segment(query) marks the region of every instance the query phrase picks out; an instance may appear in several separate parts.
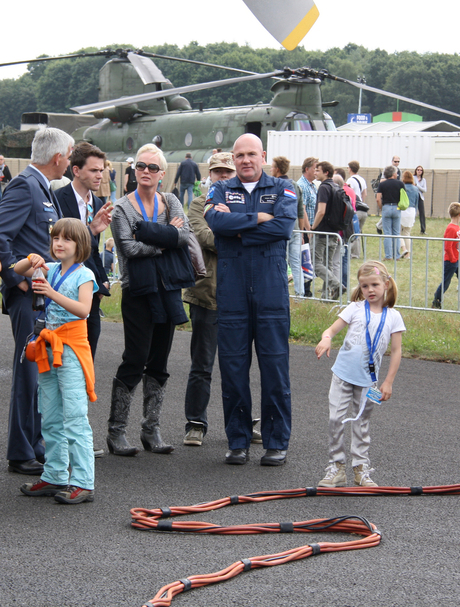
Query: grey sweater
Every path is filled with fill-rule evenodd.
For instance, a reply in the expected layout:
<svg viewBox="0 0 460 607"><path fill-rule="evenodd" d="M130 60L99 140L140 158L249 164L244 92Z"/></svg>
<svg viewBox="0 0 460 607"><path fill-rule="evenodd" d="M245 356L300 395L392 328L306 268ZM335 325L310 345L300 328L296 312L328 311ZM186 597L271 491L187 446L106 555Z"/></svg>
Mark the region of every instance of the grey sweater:
<svg viewBox="0 0 460 607"><path fill-rule="evenodd" d="M157 246L145 244L133 238L134 228L137 222L143 220L142 216L133 206L126 196L116 201L111 224L112 232L117 250L120 276L121 287L125 288L129 286L129 278L127 268L127 259L137 257L142 257L157 256L162 254L161 249ZM183 246L188 242L189 236L189 229L188 220L178 199L172 193L163 193L162 196L166 199L169 209L169 220L177 216L185 220L184 226L178 230L179 234L178 246ZM168 225L166 210L157 217L158 224Z"/></svg>

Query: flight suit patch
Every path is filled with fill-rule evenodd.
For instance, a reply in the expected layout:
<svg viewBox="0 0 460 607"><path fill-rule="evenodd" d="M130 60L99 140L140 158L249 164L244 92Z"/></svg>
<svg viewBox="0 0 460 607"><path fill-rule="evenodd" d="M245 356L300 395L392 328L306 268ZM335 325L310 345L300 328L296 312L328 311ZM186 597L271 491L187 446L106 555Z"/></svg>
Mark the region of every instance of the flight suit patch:
<svg viewBox="0 0 460 607"><path fill-rule="evenodd" d="M269 194L265 195L262 195L260 198L260 204L273 204L277 201L278 195L276 194Z"/></svg>
<svg viewBox="0 0 460 607"><path fill-rule="evenodd" d="M226 191L225 194L225 198L226 204L245 204L245 196L244 194L240 192Z"/></svg>

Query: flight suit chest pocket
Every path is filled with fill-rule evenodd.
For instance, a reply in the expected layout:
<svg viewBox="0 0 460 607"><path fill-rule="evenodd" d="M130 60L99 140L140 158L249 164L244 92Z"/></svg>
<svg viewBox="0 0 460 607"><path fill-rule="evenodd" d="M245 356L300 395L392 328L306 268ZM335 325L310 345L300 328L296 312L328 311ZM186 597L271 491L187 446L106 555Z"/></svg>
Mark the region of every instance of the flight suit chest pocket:
<svg viewBox="0 0 460 607"><path fill-rule="evenodd" d="M278 195L276 194L265 194L260 196L258 207L258 212L262 212L274 215L274 206L277 201Z"/></svg>

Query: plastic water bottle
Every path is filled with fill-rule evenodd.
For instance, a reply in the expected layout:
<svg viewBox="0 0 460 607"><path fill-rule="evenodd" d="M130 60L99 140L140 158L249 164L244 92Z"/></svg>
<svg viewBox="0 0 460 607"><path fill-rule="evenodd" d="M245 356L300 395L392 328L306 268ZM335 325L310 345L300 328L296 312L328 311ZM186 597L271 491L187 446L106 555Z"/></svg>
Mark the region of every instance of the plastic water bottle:
<svg viewBox="0 0 460 607"><path fill-rule="evenodd" d="M33 290L33 296L32 309L35 311L45 311L45 298L43 294L40 294ZM40 282L46 279L41 268L37 268L34 272L32 276L32 282Z"/></svg>

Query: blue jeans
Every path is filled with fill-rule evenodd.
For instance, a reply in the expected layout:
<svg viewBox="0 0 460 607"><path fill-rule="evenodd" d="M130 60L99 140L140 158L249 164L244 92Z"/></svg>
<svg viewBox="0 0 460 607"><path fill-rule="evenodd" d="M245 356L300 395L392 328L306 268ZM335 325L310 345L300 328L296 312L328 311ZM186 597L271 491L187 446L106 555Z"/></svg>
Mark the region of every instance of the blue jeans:
<svg viewBox="0 0 460 607"><path fill-rule="evenodd" d="M194 197L193 194L193 189L194 183L182 183L181 181L180 188L180 201L183 207L184 205L184 199L185 191L187 191L187 199L188 204L189 208Z"/></svg>
<svg viewBox="0 0 460 607"><path fill-rule="evenodd" d="M434 300L441 302L441 291L442 291L444 294L449 287L454 274L456 274L458 280L458 261L453 263L447 260L444 260L443 272L444 282L444 287L443 292L442 289L443 283L441 282L436 291L434 296Z"/></svg>
<svg viewBox="0 0 460 607"><path fill-rule="evenodd" d="M291 239L287 241L288 260L292 273L294 281L295 294L298 296L304 296L304 288L303 273L301 263L301 254L302 234L298 232L293 232Z"/></svg>
<svg viewBox="0 0 460 607"><path fill-rule="evenodd" d="M338 290L340 287L340 283L332 271L333 257L338 244L338 240L337 236L315 236L314 265L315 275L323 281L322 294L323 298L328 296L327 290Z"/></svg>
<svg viewBox="0 0 460 607"><path fill-rule="evenodd" d="M202 422L205 434L207 427L207 408L210 396L212 372L217 348L217 334L218 330L217 319L217 310L208 309L194 304L190 304L190 316L192 323L192 336L190 349L191 357L191 365L185 397L185 415L188 421L186 425L186 433L192 426L191 422Z"/></svg>
<svg viewBox="0 0 460 607"><path fill-rule="evenodd" d="M386 235L391 235L395 236L400 234L401 218L401 213L398 209L396 204L386 204L382 206L382 223L383 233ZM389 239L391 238L384 238L384 243L385 259L397 259L400 257L399 248L399 239L397 238Z"/></svg>

